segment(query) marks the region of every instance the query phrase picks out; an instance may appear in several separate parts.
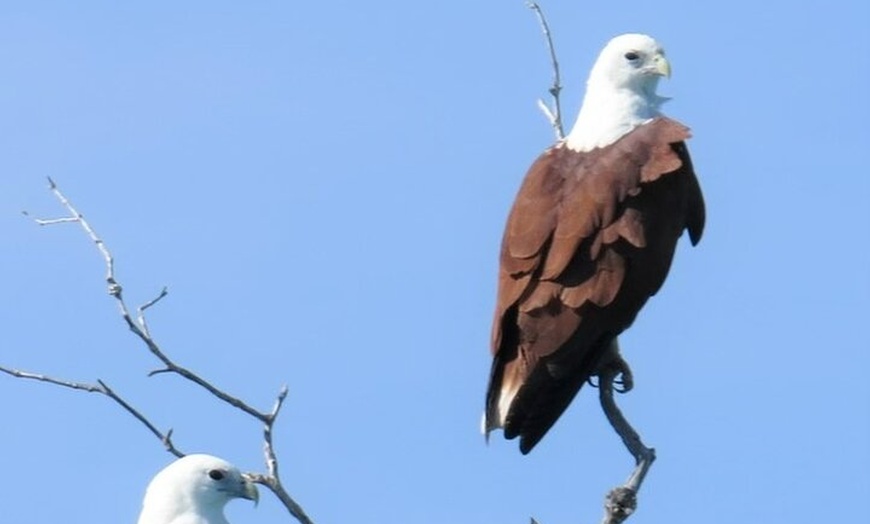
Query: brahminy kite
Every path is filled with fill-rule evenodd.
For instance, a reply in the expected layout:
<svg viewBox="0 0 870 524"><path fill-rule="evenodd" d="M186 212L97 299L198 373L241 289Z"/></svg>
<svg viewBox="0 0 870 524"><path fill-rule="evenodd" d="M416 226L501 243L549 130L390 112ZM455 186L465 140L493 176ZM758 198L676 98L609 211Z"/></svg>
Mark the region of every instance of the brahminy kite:
<svg viewBox="0 0 870 524"><path fill-rule="evenodd" d="M650 35L625 34L612 39L601 52L589 75L585 97L574 127L565 138L544 152L531 166L521 186L507 220L501 247L497 297L491 341L492 365L483 424L485 433L501 427L507 440L520 436L520 452L529 453L558 419L587 380L596 375L617 336L629 327L648 299L660 289L668 273L679 237L687 230L693 246L700 240L705 222L705 204L685 143L690 136L688 128L662 115L659 108L667 99L656 94L659 79L670 76L670 65L661 46Z"/></svg>

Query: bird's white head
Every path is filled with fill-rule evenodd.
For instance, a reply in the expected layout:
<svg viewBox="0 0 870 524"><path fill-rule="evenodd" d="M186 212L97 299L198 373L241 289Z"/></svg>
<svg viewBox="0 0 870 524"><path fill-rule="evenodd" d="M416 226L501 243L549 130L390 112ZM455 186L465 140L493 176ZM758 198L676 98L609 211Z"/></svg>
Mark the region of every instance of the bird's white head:
<svg viewBox="0 0 870 524"><path fill-rule="evenodd" d="M586 93L580 113L572 130L566 139L567 146L575 150L586 151L611 144L636 127L659 115L659 106L669 99L657 95L656 90L661 76L670 76L670 65L660 44L648 35L631 33L618 36L609 41L600 54L589 75Z"/></svg>
<svg viewBox="0 0 870 524"><path fill-rule="evenodd" d="M258 501L259 496L256 486L233 465L220 458L203 454L194 454L178 459L162 470L152 479L146 491L138 524L169 524L175 522L200 522L206 524L228 524L223 512L225 506L231 499L241 498Z"/></svg>

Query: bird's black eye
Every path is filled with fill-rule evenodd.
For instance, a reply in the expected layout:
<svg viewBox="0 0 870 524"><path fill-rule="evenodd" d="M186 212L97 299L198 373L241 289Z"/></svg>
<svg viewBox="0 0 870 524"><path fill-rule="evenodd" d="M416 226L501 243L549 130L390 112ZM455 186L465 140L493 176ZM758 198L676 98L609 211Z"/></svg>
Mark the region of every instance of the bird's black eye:
<svg viewBox="0 0 870 524"><path fill-rule="evenodd" d="M209 477L214 480L218 481L223 479L225 475L223 471L217 469L213 469L208 472Z"/></svg>
<svg viewBox="0 0 870 524"><path fill-rule="evenodd" d="M639 54L635 52L627 52L624 56L627 60L632 61L636 60L639 58Z"/></svg>

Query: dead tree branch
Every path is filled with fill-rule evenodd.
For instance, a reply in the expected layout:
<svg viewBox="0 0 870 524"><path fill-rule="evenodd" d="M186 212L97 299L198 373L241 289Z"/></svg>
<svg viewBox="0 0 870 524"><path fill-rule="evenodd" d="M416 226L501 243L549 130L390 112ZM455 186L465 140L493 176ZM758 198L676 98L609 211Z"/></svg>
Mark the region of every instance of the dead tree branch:
<svg viewBox="0 0 870 524"><path fill-rule="evenodd" d="M288 510L303 524L308 524L312 522L299 504L294 501L284 489L280 482L279 469L279 463L273 447L273 425L288 394L288 390L285 385L279 393L269 417L270 421L264 425L264 452L266 460L268 475L250 474L249 478L255 482L267 486L278 497Z"/></svg>
<svg viewBox="0 0 870 524"><path fill-rule="evenodd" d="M149 431L162 442L167 451L179 458L186 455L176 447L172 441L172 431L171 427L166 433L161 432L155 425L138 410L116 393L103 381L98 379L96 384L70 381L43 375L0 366L0 371L13 377L40 381L75 390L101 394L111 399L147 427Z"/></svg>
<svg viewBox="0 0 870 524"><path fill-rule="evenodd" d="M300 505L294 501L284 487L279 475L279 460L275 451L273 441L274 425L288 393L286 386L281 388L271 412L261 412L238 398L225 392L189 369L178 364L168 356L151 336L145 316L145 311L167 296L168 290L164 287L157 296L137 308L137 315L134 319L123 295L123 288L115 277L114 258L104 242L91 225L60 190L55 182L49 178L49 189L70 215L53 219L34 219L39 226L47 226L68 223L78 223L97 248L104 261L109 295L114 298L126 325L157 359L162 363L163 367L149 372L149 376L165 373L176 374L196 384L218 399L256 419L264 425L264 458L268 473L246 473L252 481L267 487L280 500L291 515L302 524L313 524ZM164 445L168 451L178 457L185 455L172 444L172 429L163 434L143 415L118 395L101 380L94 384L67 381L47 376L4 367L0 367L0 371L17 378L30 379L77 390L102 394L110 398L145 425Z"/></svg>
<svg viewBox="0 0 870 524"><path fill-rule="evenodd" d="M49 188L71 216L47 220L35 219L36 223L42 226L73 222L78 223L98 249L106 265L106 279L109 294L115 299L123 319L129 328L147 347L151 353L163 363L164 368L152 371L149 375L172 372L179 375L203 388L214 396L264 423L268 420L268 415L253 408L241 400L224 392L192 371L177 364L168 357L149 334L144 314L145 310L155 304L169 293L165 287L158 296L138 308L138 322L134 320L123 296L123 288L115 278L114 259L104 242L85 218L59 189L53 180L49 178Z"/></svg>
<svg viewBox="0 0 870 524"><path fill-rule="evenodd" d="M614 384L619 382L619 377L622 376L622 384L630 389L632 381L630 369L619 353L618 343L614 340L607 360L599 371L599 397L602 408L609 422L620 437L628 450L635 459L636 466L626 483L611 490L606 497L604 506L605 514L601 524L621 524L637 509L637 495L649 469L656 458L654 449L645 446L636 430L632 427L616 404L614 397Z"/></svg>
<svg viewBox="0 0 870 524"><path fill-rule="evenodd" d="M560 95L562 89L559 66L549 26L545 16L540 6L535 2L529 1L526 5L535 12L546 40L553 71L553 83L549 90L553 103L552 110L542 99L538 99L537 104L548 120L553 128L557 140L562 140L564 137L564 133L560 100Z"/></svg>

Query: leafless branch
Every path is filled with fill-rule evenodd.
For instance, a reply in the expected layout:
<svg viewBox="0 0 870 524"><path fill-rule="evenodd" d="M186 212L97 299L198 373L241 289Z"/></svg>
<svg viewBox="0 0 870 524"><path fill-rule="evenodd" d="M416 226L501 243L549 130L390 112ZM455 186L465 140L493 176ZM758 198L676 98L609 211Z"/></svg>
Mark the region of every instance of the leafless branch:
<svg viewBox="0 0 870 524"><path fill-rule="evenodd" d="M252 481L268 487L282 502L291 514L302 524L313 524L301 506L292 499L281 484L279 472L279 463L274 450L273 439L273 425L288 394L288 390L285 385L280 391L272 410L269 415L269 421L264 424L264 452L266 459L268 475L252 474L247 475Z"/></svg>
<svg viewBox="0 0 870 524"><path fill-rule="evenodd" d="M196 384L220 400L240 410L264 424L264 456L268 474L252 473L245 474L253 481L265 486L277 496L291 515L302 524L312 524L311 520L298 503L293 500L283 486L279 474L279 462L273 445L273 428L287 395L287 386L282 388L271 411L267 413L259 411L238 398L225 392L194 372L174 362L161 348L151 336L145 316L145 311L167 296L168 292L165 286L157 296L137 308L136 321L132 316L122 293L123 289L115 277L113 256L92 226L61 191L53 180L49 178L49 188L70 216L52 219L34 219L37 224L42 226L66 223L78 223L98 249L106 265L106 279L109 294L114 298L126 325L134 334L165 367L150 372L149 376L165 373L176 374ZM144 424L151 432L161 440L168 451L179 457L184 455L171 442L172 431L163 434L145 417L119 396L102 381L92 384L71 382L33 373L24 372L9 368L0 367L1 371L14 377L36 380L73 389L102 394L109 397Z"/></svg>
<svg viewBox="0 0 870 524"><path fill-rule="evenodd" d="M98 248L106 264L106 279L109 294L114 297L124 320L128 327L164 365L163 369L152 371L150 375L165 373L175 373L190 381L195 383L219 399L266 423L268 415L255 409L239 399L224 392L194 372L172 361L149 334L144 315L145 310L153 305L169 293L165 287L157 297L138 308L138 323L134 321L123 295L123 288L116 280L113 257L103 241L90 224L59 189L53 180L49 177L50 189L70 214L70 217L48 220L35 219L38 224L49 225L60 223L73 222L79 223L90 239Z"/></svg>
<svg viewBox="0 0 870 524"><path fill-rule="evenodd" d="M655 459L655 449L646 447L642 442L640 436L632 427L616 404L614 397L614 383L618 382L618 376L623 375L622 383L629 388L632 382L630 370L627 363L620 356L617 343L614 339L608 359L598 373L600 402L608 420L636 461L636 466L626 483L611 490L605 498L605 514L601 524L622 524L637 508L637 495L648 471Z"/></svg>
<svg viewBox="0 0 870 524"><path fill-rule="evenodd" d="M0 371L17 378L28 379L52 384L76 390L101 394L111 399L146 426L163 444L167 451L180 458L186 455L175 447L172 441L172 428L164 433L157 429L146 417L117 394L102 380L97 380L96 384L69 381L55 378L45 375L17 370L0 366Z"/></svg>
<svg viewBox="0 0 870 524"><path fill-rule="evenodd" d="M538 100L538 106L547 118L553 128L557 140L562 140L564 137L564 133L560 100L560 95L562 89L559 66L549 26L545 16L540 6L535 2L529 1L526 5L535 12L546 40L553 70L553 83L549 90L553 103L552 109L541 99Z"/></svg>
<svg viewBox="0 0 870 524"><path fill-rule="evenodd" d="M137 320L142 331L146 335L150 338L151 336L148 328L146 319L144 314L145 310L153 306L162 299L168 295L168 289L164 286L159 294L153 299L138 307L137 309L138 313Z"/></svg>

